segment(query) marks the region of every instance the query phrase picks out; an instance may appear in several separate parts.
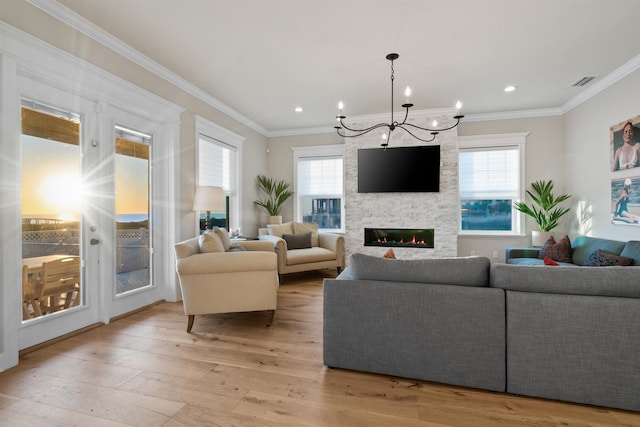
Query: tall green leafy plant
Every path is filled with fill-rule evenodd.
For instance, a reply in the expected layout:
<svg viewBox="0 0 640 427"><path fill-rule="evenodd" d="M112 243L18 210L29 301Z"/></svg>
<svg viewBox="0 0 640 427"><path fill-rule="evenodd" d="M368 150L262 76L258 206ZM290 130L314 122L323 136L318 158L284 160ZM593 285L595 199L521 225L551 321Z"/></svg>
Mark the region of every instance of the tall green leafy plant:
<svg viewBox="0 0 640 427"><path fill-rule="evenodd" d="M279 216L285 202L294 194L289 183L283 180L275 180L264 175L257 175L257 185L259 190L264 194L264 198L254 201L255 204L264 208L265 208L270 216Z"/></svg>
<svg viewBox="0 0 640 427"><path fill-rule="evenodd" d="M540 231L545 232L553 230L558 224L559 219L570 211L570 207L562 207L558 205L570 198L570 195L564 194L556 197L553 193L553 189L554 185L552 180L547 181L541 180L531 183L532 190L527 190L526 192L532 200L533 204L529 205L524 202L515 202L514 207L518 210L531 217L536 221Z"/></svg>

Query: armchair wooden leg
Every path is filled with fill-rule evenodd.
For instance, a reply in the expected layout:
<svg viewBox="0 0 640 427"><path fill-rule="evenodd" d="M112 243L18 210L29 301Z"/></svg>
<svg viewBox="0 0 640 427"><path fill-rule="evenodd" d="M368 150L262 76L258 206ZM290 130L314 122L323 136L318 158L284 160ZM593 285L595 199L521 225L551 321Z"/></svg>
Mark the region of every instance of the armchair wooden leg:
<svg viewBox="0 0 640 427"><path fill-rule="evenodd" d="M337 273L340 274L342 269L342 268L338 266L337 269Z"/></svg>
<svg viewBox="0 0 640 427"><path fill-rule="evenodd" d="M194 321L195 315L188 315L188 319L187 332L190 332L194 323Z"/></svg>
<svg viewBox="0 0 640 427"><path fill-rule="evenodd" d="M273 319L275 314L275 310L267 310L268 318L266 326L269 327L272 325Z"/></svg>

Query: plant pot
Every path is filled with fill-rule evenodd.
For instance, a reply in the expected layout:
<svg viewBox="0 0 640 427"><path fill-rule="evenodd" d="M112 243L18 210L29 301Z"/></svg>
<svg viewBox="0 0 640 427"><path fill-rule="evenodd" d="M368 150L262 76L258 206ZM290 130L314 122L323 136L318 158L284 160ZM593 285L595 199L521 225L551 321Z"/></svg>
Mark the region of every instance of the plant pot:
<svg viewBox="0 0 640 427"><path fill-rule="evenodd" d="M532 232L532 246L535 247L539 247L543 246L546 241L553 233L552 231L544 232L536 230L535 230L533 231Z"/></svg>
<svg viewBox="0 0 640 427"><path fill-rule="evenodd" d="M278 216L270 216L269 215L267 224L282 224L282 216L280 215Z"/></svg>

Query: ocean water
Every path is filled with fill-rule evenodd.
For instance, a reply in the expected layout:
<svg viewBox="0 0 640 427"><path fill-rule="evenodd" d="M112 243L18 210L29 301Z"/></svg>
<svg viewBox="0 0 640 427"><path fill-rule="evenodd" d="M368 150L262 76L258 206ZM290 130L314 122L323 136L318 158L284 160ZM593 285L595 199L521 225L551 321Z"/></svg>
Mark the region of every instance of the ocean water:
<svg viewBox="0 0 640 427"><path fill-rule="evenodd" d="M134 222L138 222L148 220L148 214L144 213L145 214L121 214L117 215L117 222L123 223Z"/></svg>
<svg viewBox="0 0 640 427"><path fill-rule="evenodd" d="M148 214L143 213L141 214L118 214L116 217L117 222L125 223L132 222L138 222L148 220ZM59 216L55 214L29 214L23 216L23 220L28 218L35 219L55 219Z"/></svg>

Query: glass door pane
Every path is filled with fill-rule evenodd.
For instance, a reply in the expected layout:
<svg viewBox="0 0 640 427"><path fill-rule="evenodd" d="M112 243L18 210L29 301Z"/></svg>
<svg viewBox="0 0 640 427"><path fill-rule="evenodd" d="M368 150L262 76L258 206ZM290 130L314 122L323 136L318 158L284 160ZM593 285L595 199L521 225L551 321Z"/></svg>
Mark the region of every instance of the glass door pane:
<svg viewBox="0 0 640 427"><path fill-rule="evenodd" d="M115 176L116 242L116 294L122 294L151 285L151 267L150 198L150 148L151 136L137 131L120 126L116 126L115 131L116 135Z"/></svg>
<svg viewBox="0 0 640 427"><path fill-rule="evenodd" d="M73 308L83 304L80 255L81 182L80 119L79 115L32 103L34 109L22 107L21 163L22 225L22 291L23 297L22 306L23 322Z"/></svg>

